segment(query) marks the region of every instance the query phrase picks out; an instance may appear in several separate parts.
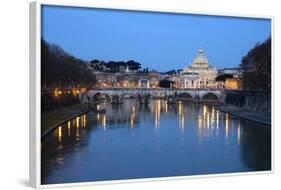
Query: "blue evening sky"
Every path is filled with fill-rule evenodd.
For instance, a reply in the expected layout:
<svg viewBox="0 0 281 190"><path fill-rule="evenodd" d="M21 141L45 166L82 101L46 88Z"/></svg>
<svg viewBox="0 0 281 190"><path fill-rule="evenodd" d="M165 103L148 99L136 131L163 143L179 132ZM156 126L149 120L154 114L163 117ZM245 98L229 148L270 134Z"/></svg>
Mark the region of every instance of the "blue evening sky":
<svg viewBox="0 0 281 190"><path fill-rule="evenodd" d="M210 63L217 68L236 67L240 64L242 57L259 42L266 40L271 35L271 21L268 19L257 19L226 17L195 15L127 11L65 7L49 6L43 6L42 11L42 35L44 39L50 43L54 43L60 46L67 52L75 56L84 60L88 60L97 59L107 61L123 61L134 60L141 63L143 68L146 67L160 71L167 71L173 69L180 69L190 64L197 53L198 48L202 47Z"/></svg>

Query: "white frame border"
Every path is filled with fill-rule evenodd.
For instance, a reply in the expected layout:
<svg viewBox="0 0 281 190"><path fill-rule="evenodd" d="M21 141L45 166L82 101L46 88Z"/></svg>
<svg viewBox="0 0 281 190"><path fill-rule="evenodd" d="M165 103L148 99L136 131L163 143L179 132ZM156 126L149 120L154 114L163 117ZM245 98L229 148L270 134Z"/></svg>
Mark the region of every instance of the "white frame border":
<svg viewBox="0 0 281 190"><path fill-rule="evenodd" d="M274 132L275 121L274 120L274 91L275 93L274 72L275 55L274 48L274 16L264 15L232 14L221 12L212 12L196 11L184 9L167 9L143 8L129 6L111 5L105 2L83 2L73 1L67 2L60 0L53 1L43 0L39 0L30 3L29 19L30 23L29 30L29 46L30 51L29 56L30 61L29 76L29 89L30 93L29 100L29 121L30 125L29 134L29 180L30 186L39 189L43 188L66 187L97 185L119 184L124 183L148 182L155 181L180 180L216 177L226 177L246 175L274 174L274 148L275 150L274 141L275 137ZM148 178L119 180L107 181L70 183L58 184L42 185L41 182L41 7L46 5L47 6L59 6L72 7L105 9L129 11L137 11L161 13L166 13L189 14L209 16L219 16L244 18L271 19L271 52L272 56L271 77L272 88L271 97L271 171L265 171L243 172L233 173L213 174L170 177Z"/></svg>

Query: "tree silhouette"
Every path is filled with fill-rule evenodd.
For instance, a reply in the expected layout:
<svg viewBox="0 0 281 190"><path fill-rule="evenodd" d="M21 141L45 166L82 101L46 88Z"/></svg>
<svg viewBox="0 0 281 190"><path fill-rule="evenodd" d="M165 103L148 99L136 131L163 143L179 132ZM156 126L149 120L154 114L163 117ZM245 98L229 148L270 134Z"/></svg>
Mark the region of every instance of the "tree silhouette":
<svg viewBox="0 0 281 190"><path fill-rule="evenodd" d="M162 79L159 83L159 87L166 88L170 88L174 83L175 82L165 79L163 81Z"/></svg>
<svg viewBox="0 0 281 190"><path fill-rule="evenodd" d="M78 59L71 55L65 52L62 48L57 45L47 43L42 37L41 42L41 82L43 88L53 88L57 87L61 88L72 87L81 87L85 86L86 87L94 85L95 81L95 76L88 66L84 60Z"/></svg>
<svg viewBox="0 0 281 190"><path fill-rule="evenodd" d="M224 81L228 78L233 78L233 75L231 74L223 74L218 76L217 76L215 80L218 81Z"/></svg>
<svg viewBox="0 0 281 190"><path fill-rule="evenodd" d="M242 77L242 81L243 89L248 90L271 90L271 37L261 44L258 43L255 47L248 52L247 55L242 58L242 61L240 66L243 72Z"/></svg>

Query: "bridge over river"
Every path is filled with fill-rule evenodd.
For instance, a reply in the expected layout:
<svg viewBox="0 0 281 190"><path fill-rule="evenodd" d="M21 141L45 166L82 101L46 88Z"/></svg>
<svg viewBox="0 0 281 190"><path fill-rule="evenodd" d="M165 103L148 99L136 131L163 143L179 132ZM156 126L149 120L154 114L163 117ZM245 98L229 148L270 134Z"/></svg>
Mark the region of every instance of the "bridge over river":
<svg viewBox="0 0 281 190"><path fill-rule="evenodd" d="M85 93L81 95L80 99L82 103L93 103L97 101L101 97L105 98L113 104L117 104L122 103L123 98L137 98L140 103L148 103L150 98L159 98L166 99L170 103L177 99L179 100L183 99L192 101L197 103L206 102L217 102L222 103L225 99L225 93L223 89L194 89L172 88L94 88L96 89L89 90Z"/></svg>

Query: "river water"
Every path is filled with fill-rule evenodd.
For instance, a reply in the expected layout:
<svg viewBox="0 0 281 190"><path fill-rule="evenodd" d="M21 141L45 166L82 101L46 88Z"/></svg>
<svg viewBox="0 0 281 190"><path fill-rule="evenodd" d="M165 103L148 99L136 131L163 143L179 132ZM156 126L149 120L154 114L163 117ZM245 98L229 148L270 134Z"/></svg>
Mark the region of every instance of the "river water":
<svg viewBox="0 0 281 190"><path fill-rule="evenodd" d="M151 100L149 105L140 105L133 99L125 99L122 104L113 106L108 103L98 104L98 109L106 108L106 114L100 114L91 112L76 118L59 127L44 140L41 145L42 156L41 160L42 184L68 183L81 182L159 177L212 174L271 170L271 127L252 122L215 110L213 106L180 101L175 104L169 104L164 100Z"/></svg>

